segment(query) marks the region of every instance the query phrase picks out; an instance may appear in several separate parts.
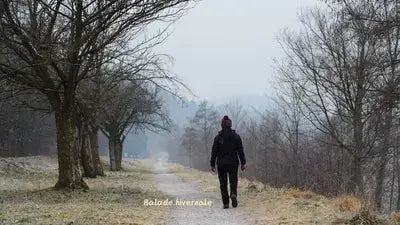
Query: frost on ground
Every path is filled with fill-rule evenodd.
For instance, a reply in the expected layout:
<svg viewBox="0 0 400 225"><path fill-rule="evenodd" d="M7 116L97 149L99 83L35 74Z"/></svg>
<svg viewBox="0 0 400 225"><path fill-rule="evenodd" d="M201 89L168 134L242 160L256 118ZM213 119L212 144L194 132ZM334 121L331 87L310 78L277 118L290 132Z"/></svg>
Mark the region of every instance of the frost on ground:
<svg viewBox="0 0 400 225"><path fill-rule="evenodd" d="M169 210L169 206L147 207L142 206L144 199L164 198L162 193L155 191L152 170L150 166L140 162L123 162L124 171L116 172L106 171L106 176L85 180L91 189L87 191L78 190L74 191L57 190L52 189L57 179L57 161L55 157L38 157L6 158L0 158L0 224L161 224Z"/></svg>

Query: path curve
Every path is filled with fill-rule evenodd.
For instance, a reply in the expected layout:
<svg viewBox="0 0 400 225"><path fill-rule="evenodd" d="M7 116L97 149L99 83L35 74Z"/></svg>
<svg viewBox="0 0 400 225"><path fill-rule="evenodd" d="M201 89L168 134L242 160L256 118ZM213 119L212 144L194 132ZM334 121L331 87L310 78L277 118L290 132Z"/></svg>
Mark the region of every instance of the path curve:
<svg viewBox="0 0 400 225"><path fill-rule="evenodd" d="M170 197L173 201L171 213L166 222L167 225L203 225L207 224L218 225L246 225L247 223L239 214L240 206L237 208L222 209L222 204L219 193L211 192L207 192L189 182L184 181L176 175L169 172L164 163L159 161L154 164L154 171L156 179L156 186L161 192ZM184 200L202 200L206 199L212 201L211 206L180 206L175 204L175 199Z"/></svg>

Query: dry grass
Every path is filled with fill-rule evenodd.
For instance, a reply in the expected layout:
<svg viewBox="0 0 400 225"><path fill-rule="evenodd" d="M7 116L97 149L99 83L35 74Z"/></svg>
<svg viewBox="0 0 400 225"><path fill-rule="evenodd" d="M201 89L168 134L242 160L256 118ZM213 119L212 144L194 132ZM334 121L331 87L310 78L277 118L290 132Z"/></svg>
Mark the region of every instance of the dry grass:
<svg viewBox="0 0 400 225"><path fill-rule="evenodd" d="M238 189L239 204L244 217L248 218L250 214L254 224L268 224L275 225L286 224L290 225L305 224L316 224L327 225L332 224L341 225L345 224L350 225L366 225L385 224L386 215L375 215L360 199L353 196L344 195L331 199L307 190L278 188L274 188L258 182L250 181L244 178L240 178ZM206 191L219 191L219 183L216 174L209 172L204 172L194 169L186 168L180 165L175 164L171 164L169 169L174 172L183 179L198 184ZM390 221L390 225L400 225L400 214L392 214Z"/></svg>
<svg viewBox="0 0 400 225"><path fill-rule="evenodd" d="M390 221L389 219L390 225L400 225L400 213L392 213L390 216Z"/></svg>
<svg viewBox="0 0 400 225"><path fill-rule="evenodd" d="M167 206L149 207L143 206L143 199L165 198L155 190L153 176L150 166L139 162L123 164L124 171L116 172L105 171L107 176L85 180L91 189L87 191L78 190L74 191L58 190L53 189L57 176L56 159L49 157L27 157L12 159L0 158L0 168L2 172L0 176L0 224L161 224L169 210Z"/></svg>
<svg viewBox="0 0 400 225"><path fill-rule="evenodd" d="M181 177L182 179L189 180L199 185L206 191L219 191L219 182L216 176L217 172L214 173L210 172L206 172L200 171L196 169L190 168L185 167L179 164L171 163L168 165L168 169L173 173L175 173ZM265 190L271 188L261 183L262 182L251 181L247 179L241 179L240 177L240 181L238 184L238 191L247 192L261 192Z"/></svg>
<svg viewBox="0 0 400 225"><path fill-rule="evenodd" d="M291 197L298 198L311 199L314 195L314 193L310 191L306 190L304 191L297 188L292 188L288 190L287 189L286 194Z"/></svg>
<svg viewBox="0 0 400 225"><path fill-rule="evenodd" d="M348 195L342 195L334 199L335 205L341 212L347 212L345 211L352 212L358 212L361 210L362 206L362 201L358 198L354 196Z"/></svg>
<svg viewBox="0 0 400 225"><path fill-rule="evenodd" d="M369 210L361 210L358 214L351 219L346 222L346 224L353 225L384 225L385 223L377 218L375 214L374 214Z"/></svg>
<svg viewBox="0 0 400 225"><path fill-rule="evenodd" d="M172 164L168 164L168 168L171 172L176 173L180 177L185 180L189 180L197 185L198 185L208 192L214 192L219 190L219 186L218 181L217 181L212 173L201 172L198 170L190 168L186 168L182 165L176 164L170 163Z"/></svg>
<svg viewBox="0 0 400 225"><path fill-rule="evenodd" d="M318 195L310 191L302 191L298 189L282 189L276 188L246 179L241 177L241 171L239 177L238 196L240 211L246 219L251 217L254 224L296 224L320 224L327 225L339 220L343 222L335 224L342 224L352 218L357 213L342 213L336 208L333 201L323 196ZM198 184L206 191L210 191L219 192L219 183L216 174L183 167L183 166L175 164L171 164L169 168L171 172L174 172L183 179Z"/></svg>

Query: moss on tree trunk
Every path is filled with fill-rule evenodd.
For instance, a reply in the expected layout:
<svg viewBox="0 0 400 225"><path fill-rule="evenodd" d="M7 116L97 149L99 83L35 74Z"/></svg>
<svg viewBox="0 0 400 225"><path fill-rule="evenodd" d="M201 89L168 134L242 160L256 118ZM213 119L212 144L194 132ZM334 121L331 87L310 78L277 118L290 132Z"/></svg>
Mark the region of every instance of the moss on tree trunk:
<svg viewBox="0 0 400 225"><path fill-rule="evenodd" d="M75 120L73 113L70 111L57 110L55 114L56 119L57 137L58 161L58 174L59 172L58 180L55 186L57 188L66 188L77 189L81 188L88 189L87 185L84 181L82 177L82 173L80 169L79 163L79 159L80 155L76 145L77 137L77 132Z"/></svg>

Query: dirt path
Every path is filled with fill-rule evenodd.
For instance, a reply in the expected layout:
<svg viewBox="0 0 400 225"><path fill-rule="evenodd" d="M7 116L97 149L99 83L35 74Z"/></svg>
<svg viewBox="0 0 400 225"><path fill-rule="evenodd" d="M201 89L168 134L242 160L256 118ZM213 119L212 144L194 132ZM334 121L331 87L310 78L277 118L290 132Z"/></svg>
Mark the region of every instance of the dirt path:
<svg viewBox="0 0 400 225"><path fill-rule="evenodd" d="M209 192L205 192L192 184L184 181L175 175L169 172L162 162L160 161L154 164L154 171L156 175L157 187L160 191L169 196L170 196L173 201L171 214L166 223L166 224L191 225L203 224L224 225L222 224L231 225L245 225L249 223L244 220L242 215L240 215L240 204L238 208L222 209L222 204L219 193ZM212 202L211 206L182 206L176 205L176 199L183 200L193 200L198 201L206 199Z"/></svg>

